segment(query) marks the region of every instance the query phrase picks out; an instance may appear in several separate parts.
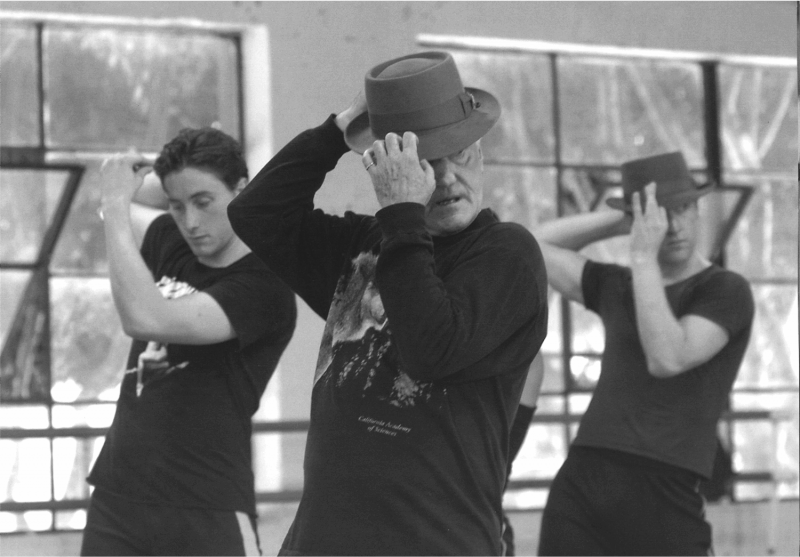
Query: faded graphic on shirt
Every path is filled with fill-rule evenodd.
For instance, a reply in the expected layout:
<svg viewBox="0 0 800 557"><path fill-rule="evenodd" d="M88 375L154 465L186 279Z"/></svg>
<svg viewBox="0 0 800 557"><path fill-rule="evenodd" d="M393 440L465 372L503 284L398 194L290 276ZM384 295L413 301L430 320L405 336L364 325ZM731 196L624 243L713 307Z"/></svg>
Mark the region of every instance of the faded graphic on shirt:
<svg viewBox="0 0 800 557"><path fill-rule="evenodd" d="M376 254L362 253L352 260L352 273L339 281L327 319L315 375L315 385L319 380L334 381L338 388L360 389L362 398L369 392L375 398L395 407L407 407L429 399L431 395L431 383L417 382L403 372L396 350L392 343L392 335L380 296L375 282Z"/></svg>
<svg viewBox="0 0 800 557"><path fill-rule="evenodd" d="M175 370L184 368L190 363L186 361L173 365L168 361L167 344L154 341L149 341L144 351L139 354L137 367L126 371L126 373L137 373L136 396L140 397L145 385L165 377ZM187 283L178 281L173 278L164 276L156 284L163 297L167 299L176 299L198 291Z"/></svg>

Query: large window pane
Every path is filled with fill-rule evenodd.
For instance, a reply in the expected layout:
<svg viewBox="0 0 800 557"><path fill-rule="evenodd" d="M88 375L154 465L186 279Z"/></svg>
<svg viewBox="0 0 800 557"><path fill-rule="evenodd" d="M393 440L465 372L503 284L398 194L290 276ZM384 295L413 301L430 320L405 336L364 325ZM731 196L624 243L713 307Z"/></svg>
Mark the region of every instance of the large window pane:
<svg viewBox="0 0 800 557"><path fill-rule="evenodd" d="M263 503L257 504L257 511L259 518L259 532L261 536L260 542L263 555L277 555L281 548L281 544L295 517L297 511L298 503L293 502L291 503ZM270 546L271 542L276 545Z"/></svg>
<svg viewBox="0 0 800 557"><path fill-rule="evenodd" d="M2 69L3 77L0 81L0 141L4 146L39 146L39 89L37 83L36 35L34 26L20 26L3 22L0 26L0 65Z"/></svg>
<svg viewBox="0 0 800 557"><path fill-rule="evenodd" d="M53 384L51 395L59 402L72 402L78 400L114 400L118 397L119 385L123 376L131 339L124 334L113 302L108 278L55 278L51 279L52 318Z"/></svg>
<svg viewBox="0 0 800 557"><path fill-rule="evenodd" d="M545 367L543 382L541 388L541 393L563 393L565 389L563 362L561 354L554 355L543 354ZM563 412L564 406L563 398L560 398L561 402L558 405L552 400L546 403L544 399L539 399L542 400L542 412L545 413L550 409L560 408L559 412Z"/></svg>
<svg viewBox="0 0 800 557"><path fill-rule="evenodd" d="M564 215L588 212L597 208L607 209L605 200L610 197L622 197L622 192L619 186L621 178L620 170L613 168L565 168L562 174L561 187L560 192Z"/></svg>
<svg viewBox="0 0 800 557"><path fill-rule="evenodd" d="M548 288L548 331L541 348L541 352L553 354L560 354L564 345L562 339L561 296L558 292L551 288Z"/></svg>
<svg viewBox="0 0 800 557"><path fill-rule="evenodd" d="M99 428L105 428L110 427L116 410L116 404L112 402L107 403L85 404L54 404L52 408L52 428L59 428L88 427Z"/></svg>
<svg viewBox="0 0 800 557"><path fill-rule="evenodd" d="M572 324L572 351L580 353L602 354L604 349L605 337L605 330L602 322L599 316L595 313L586 309L583 305L572 302L570 305Z"/></svg>
<svg viewBox="0 0 800 557"><path fill-rule="evenodd" d="M43 429L48 427L50 423L48 409L45 405L29 405L21 404L19 405L0 405L0 424L5 428L38 429Z"/></svg>
<svg viewBox="0 0 800 557"><path fill-rule="evenodd" d="M558 470L566 457L567 451L566 441L564 433L564 424L536 423L529 427L528 433L516 459L514 460L511 477L514 480L552 478Z"/></svg>
<svg viewBox="0 0 800 557"><path fill-rule="evenodd" d="M254 470L256 491L271 491L301 489L303 485L303 465L307 433L302 431L285 433L257 433L253 434L254 460ZM274 457L276 453L280 456L277 461Z"/></svg>
<svg viewBox="0 0 800 557"><path fill-rule="evenodd" d="M50 349L47 275L44 268L39 268L36 272L32 273L19 300L15 304L14 312L9 324L9 329L5 337L0 355L0 401L4 403L49 402L51 381L50 366Z"/></svg>
<svg viewBox="0 0 800 557"><path fill-rule="evenodd" d="M796 68L739 67L722 64L719 68L721 131L725 168L731 170L757 169L781 172L796 177L798 145L797 80Z"/></svg>
<svg viewBox="0 0 800 557"><path fill-rule="evenodd" d="M237 48L234 40L213 36L126 31L115 29L94 29L46 28L45 33L45 74L49 119L46 135L48 146L108 150L136 147L142 150L157 150L182 128L215 125L235 137L240 137L238 103L230 100L238 98Z"/></svg>
<svg viewBox="0 0 800 557"><path fill-rule="evenodd" d="M561 56L558 63L562 144L562 157L565 162L617 164L628 160L680 149L685 155L690 166L705 167L702 99L702 78L699 66L695 64L666 61L653 61Z"/></svg>
<svg viewBox="0 0 800 557"><path fill-rule="evenodd" d="M556 190L554 169L546 168L538 168L486 166L483 180L484 186L483 202L485 206L492 208L498 215L501 221L516 222L532 230L539 223L554 218L556 214Z"/></svg>
<svg viewBox="0 0 800 557"><path fill-rule="evenodd" d="M68 160L64 159L58 161L85 165L85 170L61 234L55 247L50 267L52 273L77 273L91 275L107 275L108 265L106 256L104 228L98 212L101 202L101 180L99 170L101 160L75 156Z"/></svg>
<svg viewBox="0 0 800 557"><path fill-rule="evenodd" d="M4 263L35 263L39 256L44 238L70 174L64 171L40 170L17 170L3 169L0 174L0 259Z"/></svg>
<svg viewBox="0 0 800 557"><path fill-rule="evenodd" d="M55 438L53 442L54 500L83 499L90 497L90 489L86 479L102 444L102 439Z"/></svg>
<svg viewBox="0 0 800 557"><path fill-rule="evenodd" d="M754 185L755 190L727 245L727 266L751 279L796 279L798 266L798 183L795 179L791 181L785 181L749 178L746 182ZM733 175L728 180L737 181L737 176Z"/></svg>
<svg viewBox="0 0 800 557"><path fill-rule="evenodd" d="M465 86L478 88L492 93L500 103L502 111L499 121L480 142L487 161L553 162L555 142L552 121L552 92L548 56L534 54L490 53L455 51L453 55Z"/></svg>
<svg viewBox="0 0 800 557"><path fill-rule="evenodd" d="M58 530L80 530L85 529L87 512L83 509L76 509L78 510L60 511L55 512L55 528Z"/></svg>
<svg viewBox="0 0 800 557"><path fill-rule="evenodd" d="M31 438L18 440L0 439L0 500L23 502L46 501L51 500L50 447L50 439Z"/></svg>
<svg viewBox="0 0 800 557"><path fill-rule="evenodd" d="M4 346L7 340L12 321L17 312L19 304L22 299L25 288L32 277L32 273L28 271L0 270L0 308L3 308L0 312L0 346Z"/></svg>
<svg viewBox="0 0 800 557"><path fill-rule="evenodd" d="M773 471L773 462L778 472L793 474L795 480L780 485L780 495L797 497L800 492L797 475L799 467L798 458L798 429L800 422L798 415L799 400L797 391L780 393L735 393L732 398L732 409L740 411L753 410L767 410L780 411L790 419L774 423L769 420L749 420L737 422L733 425L734 445L734 466L737 471ZM741 499L767 497L771 492L771 486L763 484L742 484L737 487L736 495Z"/></svg>
<svg viewBox="0 0 800 557"><path fill-rule="evenodd" d="M752 288L756 305L756 312L750 341L736 383L736 388L761 388L797 386L799 380L798 367L798 292L796 286L765 285L753 284Z"/></svg>
<svg viewBox="0 0 800 557"><path fill-rule="evenodd" d="M0 512L0 533L21 532L29 531L32 532L46 531L51 529L53 522L52 512L44 510L35 510L18 513L4 512Z"/></svg>

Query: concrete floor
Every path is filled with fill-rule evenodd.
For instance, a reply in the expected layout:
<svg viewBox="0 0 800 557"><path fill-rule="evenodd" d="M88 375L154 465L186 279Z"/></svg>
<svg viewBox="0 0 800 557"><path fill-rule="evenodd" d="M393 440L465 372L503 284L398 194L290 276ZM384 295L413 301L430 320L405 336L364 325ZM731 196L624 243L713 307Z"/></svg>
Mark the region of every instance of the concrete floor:
<svg viewBox="0 0 800 557"><path fill-rule="evenodd" d="M800 503L796 500L780 502L775 540L776 545L772 553L768 550L769 508L766 503L726 503L710 505L708 509L708 517L713 527L715 550L717 556L798 555L800 548ZM0 536L0 553L3 557L20 556L64 556L79 555L81 532L63 532L61 533L17 534ZM259 531L263 555L276 555L285 534L292 520L296 505L277 505L261 511ZM536 555L541 512L522 512L509 515L516 533L517 555Z"/></svg>

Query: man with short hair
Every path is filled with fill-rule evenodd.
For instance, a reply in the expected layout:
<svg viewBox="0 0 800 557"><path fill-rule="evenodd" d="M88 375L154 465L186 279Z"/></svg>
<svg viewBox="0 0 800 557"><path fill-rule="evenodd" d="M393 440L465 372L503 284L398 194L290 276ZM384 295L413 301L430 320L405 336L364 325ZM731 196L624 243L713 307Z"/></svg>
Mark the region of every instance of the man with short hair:
<svg viewBox="0 0 800 557"><path fill-rule="evenodd" d="M602 317L606 337L600 377L566 460L553 481L543 515L539 548L539 555L705 555L711 553L711 528L704 518L704 502L698 490L701 479L710 477L716 448L716 427L727 401L749 339L754 311L753 296L744 278L709 262L697 249L701 222L697 200L711 189L696 185L680 152L634 160L621 166L624 197L607 201L615 210L570 216L545 223L537 229L552 286L569 299L582 304ZM630 268L588 260L577 252L587 244L630 231Z"/></svg>
<svg viewBox="0 0 800 557"><path fill-rule="evenodd" d="M502 493L506 477L510 430L530 365L546 334L547 290L545 270L536 241L521 225L499 222L493 212L483 209L483 157L479 140L500 117L498 101L486 91L464 88L451 54L426 52L387 61L367 72L364 91L349 108L296 137L271 160L228 209L236 233L326 321L312 392L311 417L305 456L303 497L281 551L281 555L501 554ZM381 207L374 217L350 213L335 217L313 207L313 197L341 156L351 150L359 153Z"/></svg>
<svg viewBox="0 0 800 557"><path fill-rule="evenodd" d="M251 451L251 418L294 328L296 311L294 294L236 236L227 217L227 205L247 184L247 169L239 143L218 129L185 129L165 146L153 166L138 155L115 155L102 164L102 204L112 293L125 333L134 338L113 422L88 480L94 486L81 551L83 555L259 555ZM151 207L168 207L167 213ZM150 206L132 202L134 197Z"/></svg>

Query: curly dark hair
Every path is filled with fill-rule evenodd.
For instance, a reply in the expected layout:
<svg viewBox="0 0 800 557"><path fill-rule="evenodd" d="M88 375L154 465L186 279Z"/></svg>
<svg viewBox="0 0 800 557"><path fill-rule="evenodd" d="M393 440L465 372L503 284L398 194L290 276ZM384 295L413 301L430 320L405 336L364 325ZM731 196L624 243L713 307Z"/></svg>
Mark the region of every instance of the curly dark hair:
<svg viewBox="0 0 800 557"><path fill-rule="evenodd" d="M248 179L248 171L240 143L229 135L215 128L205 127L199 129L185 128L180 131L177 136L163 146L162 150L154 164L154 171L162 182L168 174L181 171L188 166L212 172L232 191L242 177Z"/></svg>

